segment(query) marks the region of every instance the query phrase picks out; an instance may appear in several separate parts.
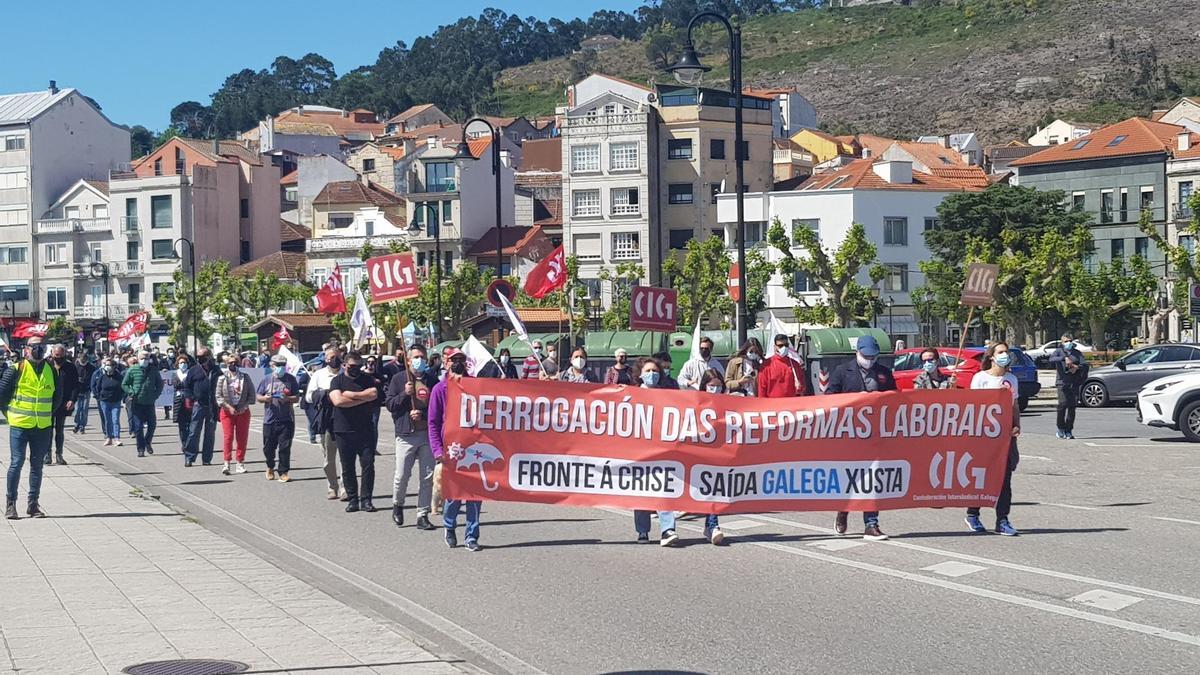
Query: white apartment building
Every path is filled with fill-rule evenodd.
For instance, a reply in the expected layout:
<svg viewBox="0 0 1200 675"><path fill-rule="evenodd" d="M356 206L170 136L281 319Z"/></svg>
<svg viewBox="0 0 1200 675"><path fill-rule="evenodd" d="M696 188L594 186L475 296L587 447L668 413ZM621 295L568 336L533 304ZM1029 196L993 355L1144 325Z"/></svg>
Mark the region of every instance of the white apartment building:
<svg viewBox="0 0 1200 675"><path fill-rule="evenodd" d="M1034 135L1027 139L1028 144L1034 146L1051 146L1073 141L1089 134L1102 126L1098 124L1092 124L1074 123L1060 119L1056 119L1045 127L1039 127Z"/></svg>
<svg viewBox="0 0 1200 675"><path fill-rule="evenodd" d="M566 254L577 256L580 280L602 297L605 304L612 302L613 288L601 288L600 273L603 268L615 273L617 264L626 262L641 263L645 273L642 282L658 284L660 274L658 187L658 126L655 110L644 101L650 90L636 88L640 100L612 91L605 91L565 111L561 121L563 242ZM624 89L633 89L633 85L623 84Z"/></svg>
<svg viewBox="0 0 1200 675"><path fill-rule="evenodd" d="M937 227L937 207L945 197L960 192L981 189L969 184L913 171L911 162L859 159L833 173L818 175L796 190L745 194L745 214L748 232L764 231L777 217L790 232L804 226L817 231L824 249L833 250L841 245L854 222L863 224L868 239L877 245L879 261L890 269L880 286L880 298L893 304L878 317L875 325L912 344L923 333L922 318L915 316L910 292L923 284L918 265L930 257L922 233ZM790 280L776 274L767 288L767 310L757 318L765 325L772 313L792 329L799 329L792 310L798 303L789 296L789 288L816 302L821 300L824 292L803 273ZM734 242L736 224L736 194L723 194L718 197L718 218L725 227L727 241ZM777 262L783 257L780 252L760 241L768 261ZM869 270L862 270L857 282L870 286ZM794 256L804 257L803 248L793 248Z"/></svg>
<svg viewBox="0 0 1200 675"><path fill-rule="evenodd" d="M1196 215L1190 207L1189 201L1193 194L1200 189L1200 146L1195 133L1182 132L1177 135L1175 151L1166 164L1167 198L1167 231L1168 240L1176 244L1183 244L1194 252L1196 243L1189 234L1179 234L1186 229ZM1199 333L1194 324L1189 331L1184 331L1178 313L1173 313L1170 318L1169 329L1169 338L1173 341L1195 342Z"/></svg>
<svg viewBox="0 0 1200 675"><path fill-rule="evenodd" d="M83 178L104 179L110 170L128 164L130 157L130 137L128 131L114 124L92 103L75 89L58 89L52 80L48 89L40 92L0 95L0 264L0 295L6 315L38 317L47 310L47 297L39 286L43 262L33 240L34 223L66 190Z"/></svg>

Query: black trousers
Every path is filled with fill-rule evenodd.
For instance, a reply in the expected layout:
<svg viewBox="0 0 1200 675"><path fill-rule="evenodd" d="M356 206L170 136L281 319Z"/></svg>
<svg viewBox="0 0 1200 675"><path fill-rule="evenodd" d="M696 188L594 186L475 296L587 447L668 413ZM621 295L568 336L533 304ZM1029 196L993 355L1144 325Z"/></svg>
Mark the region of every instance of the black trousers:
<svg viewBox="0 0 1200 675"><path fill-rule="evenodd" d="M73 414L65 411L59 411L54 413L53 418L53 444L52 449L58 455L62 455L64 446L65 438L64 429L66 419ZM49 448L46 455L49 460L51 454Z"/></svg>
<svg viewBox="0 0 1200 675"><path fill-rule="evenodd" d="M268 469L276 469L276 453L278 449L278 473L285 474L289 472L291 451L295 428L295 420L277 420L263 426L264 442L264 452Z"/></svg>
<svg viewBox="0 0 1200 675"><path fill-rule="evenodd" d="M997 521L1007 519L1011 510L1012 495L1011 484L1012 475L1019 462L1019 453L1015 437L1011 442L1004 480L995 508ZM979 516L980 512L980 507L971 507L967 509L969 515Z"/></svg>
<svg viewBox="0 0 1200 675"><path fill-rule="evenodd" d="M1072 432L1074 426L1079 395L1079 391L1076 388L1059 388L1057 395L1057 405L1056 424L1058 429L1063 431Z"/></svg>
<svg viewBox="0 0 1200 675"><path fill-rule="evenodd" d="M334 433L334 439L337 446L342 470L343 486L350 500L361 499L372 499L375 474L374 435L367 430L346 433ZM356 460L361 467L361 484L358 476Z"/></svg>

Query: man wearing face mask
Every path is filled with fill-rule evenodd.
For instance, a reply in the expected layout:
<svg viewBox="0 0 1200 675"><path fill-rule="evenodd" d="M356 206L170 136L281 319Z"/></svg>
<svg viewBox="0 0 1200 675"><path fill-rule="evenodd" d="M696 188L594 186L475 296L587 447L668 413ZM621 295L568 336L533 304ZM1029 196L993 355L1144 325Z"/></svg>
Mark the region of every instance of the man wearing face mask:
<svg viewBox="0 0 1200 675"><path fill-rule="evenodd" d="M1061 439L1074 439L1073 432L1077 408L1082 387L1088 376L1089 367L1083 354L1077 347L1071 335L1067 333L1061 337L1061 346L1049 357L1049 361L1056 368L1056 385L1058 389L1057 416L1057 437Z"/></svg>
<svg viewBox="0 0 1200 675"><path fill-rule="evenodd" d="M43 460L51 448L53 412L59 404L59 385L55 369L44 361L44 346L40 337L29 338L25 348L25 360L6 369L0 379L0 411L6 415L9 425L10 462L7 470L6 493L6 518L14 520L19 518L16 505L22 468L28 455L30 466L27 515L35 518L46 517L39 504Z"/></svg>
<svg viewBox="0 0 1200 675"><path fill-rule="evenodd" d="M346 513L361 511L373 513L374 462L375 458L374 445L375 434L371 427L374 411L381 397L376 379L363 371L363 357L357 352L351 351L346 356L344 373L335 376L331 382L328 396L333 406L333 431L341 464L343 485L348 498ZM362 472L360 485L357 473L358 466Z"/></svg>
<svg viewBox="0 0 1200 675"><path fill-rule="evenodd" d="M473 500L449 500L445 500L443 524L445 541L450 548L457 548L457 537L456 533L458 512L465 506L465 544L468 551L475 552L481 549L479 544L481 501ZM431 392L428 417L429 439L433 456L438 463L444 462L446 452L444 434L447 379L437 383ZM457 378L468 377L466 361L466 355L457 349L451 348L446 355L450 370L449 378Z"/></svg>
<svg viewBox="0 0 1200 675"><path fill-rule="evenodd" d="M273 481L276 477L276 452L278 449L278 478L281 483L289 482L291 448L295 430L294 404L298 402L299 383L294 376L286 372L287 358L281 355L276 355L270 358L270 374L261 381L256 391L257 401L264 404L263 426L264 452L267 467L266 478Z"/></svg>
<svg viewBox="0 0 1200 675"><path fill-rule="evenodd" d="M830 381L826 394L896 391L896 385L891 370L877 361L881 349L873 335L864 335L857 339L856 358L835 368L830 375ZM863 512L864 539L878 541L887 539L887 535L882 532L879 526L879 512ZM835 532L839 535L845 534L848 527L848 512L838 512L835 522Z"/></svg>
<svg viewBox="0 0 1200 675"><path fill-rule="evenodd" d="M542 341L534 339L531 344L532 350L531 354L524 359L520 375L522 379L531 379L535 380L540 379L541 373L541 364L544 357Z"/></svg>
<svg viewBox="0 0 1200 675"><path fill-rule="evenodd" d="M81 350L76 359L75 365L77 376L77 382L74 423L74 433L84 433L89 420L91 397L91 380L97 368L94 360Z"/></svg>
<svg viewBox="0 0 1200 675"><path fill-rule="evenodd" d="M217 418L219 409L216 399L217 381L220 376L220 369L214 362L211 351L206 347L199 347L197 351L197 365L190 368L184 382L183 388L184 404L191 412L191 422L187 443L184 449L185 467L191 467L199 454L205 467L212 463Z"/></svg>
<svg viewBox="0 0 1200 675"><path fill-rule="evenodd" d="M632 368L627 363L628 356L626 350L622 348L618 348L614 353L616 363L607 370L604 381L605 384L615 384L632 385L634 382L634 376Z"/></svg>
<svg viewBox="0 0 1200 675"><path fill-rule="evenodd" d="M157 367L152 356L146 352L141 352L137 361L126 370L121 386L129 399L130 426L135 438L138 456L143 457L147 454L154 455L154 450L152 444L157 422L155 411L155 403L162 390L163 384Z"/></svg>
<svg viewBox="0 0 1200 675"><path fill-rule="evenodd" d="M803 396L808 395L808 380L804 367L791 347L787 336L780 334L773 339L774 352L764 363L757 376L756 383L758 397L770 398Z"/></svg>
<svg viewBox="0 0 1200 675"><path fill-rule="evenodd" d="M99 406L101 419L101 425L105 438L104 446L114 446L121 445L120 434L120 415L125 394L122 386L123 372L111 356L104 360L102 367L94 375L91 388Z"/></svg>
<svg viewBox="0 0 1200 675"><path fill-rule="evenodd" d="M714 343L710 338L701 336L698 347L699 357L690 359L683 364L678 379L680 389L699 390L701 380L707 370L714 370L724 373L724 366L716 359L712 357Z"/></svg>
<svg viewBox="0 0 1200 675"><path fill-rule="evenodd" d="M427 418L430 393L439 381L428 369L425 348L414 344L409 351L406 371L393 377L389 384L386 397L386 408L392 413L396 434L396 464L394 478L393 522L400 528L404 522L403 510L414 463L419 471L419 481L416 528L423 530L436 529L429 520L432 503L434 461L429 442ZM402 432L411 426L415 433L411 440L404 438Z"/></svg>
<svg viewBox="0 0 1200 675"><path fill-rule="evenodd" d="M554 378L559 372L559 366L557 354L557 348L555 344L549 344L546 349L546 356L541 363L541 367L547 376Z"/></svg>
<svg viewBox="0 0 1200 675"><path fill-rule="evenodd" d="M309 405L316 410L314 427L324 454L323 469L327 484L327 498L331 500L339 498L338 475L338 466L339 460L336 442L334 438L332 421L333 407L328 395L333 379L341 372L341 357L337 347L328 347L324 353L325 366L315 371L312 375L305 396ZM346 499L345 492L341 491L342 499Z"/></svg>
<svg viewBox="0 0 1200 675"><path fill-rule="evenodd" d="M181 447L186 447L192 417L190 409L185 406L183 394L183 387L190 365L186 355L179 355L176 359L176 370L171 372L170 377L174 392L173 403L173 413L179 436Z"/></svg>
<svg viewBox="0 0 1200 675"><path fill-rule="evenodd" d="M79 374L74 364L69 358L63 345L57 344L51 348L52 365L54 366L59 384L59 402L54 412L54 457L47 451L45 465L53 465L55 457L60 465L66 464L63 455L63 450L65 439L65 420L74 413L79 384Z"/></svg>

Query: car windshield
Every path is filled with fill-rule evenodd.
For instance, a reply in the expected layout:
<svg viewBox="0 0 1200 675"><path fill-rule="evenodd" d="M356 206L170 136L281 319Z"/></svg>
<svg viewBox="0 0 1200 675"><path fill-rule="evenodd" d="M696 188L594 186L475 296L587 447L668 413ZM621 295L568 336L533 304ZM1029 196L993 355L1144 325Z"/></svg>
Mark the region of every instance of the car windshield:
<svg viewBox="0 0 1200 675"><path fill-rule="evenodd" d="M1154 361L1162 350L1156 347L1154 348L1149 348L1137 351L1120 360L1126 365L1145 364Z"/></svg>
<svg viewBox="0 0 1200 675"><path fill-rule="evenodd" d="M1022 350L1014 348L1009 350L1014 356L1014 366L1019 367L1032 368L1036 368L1036 365L1030 357Z"/></svg>

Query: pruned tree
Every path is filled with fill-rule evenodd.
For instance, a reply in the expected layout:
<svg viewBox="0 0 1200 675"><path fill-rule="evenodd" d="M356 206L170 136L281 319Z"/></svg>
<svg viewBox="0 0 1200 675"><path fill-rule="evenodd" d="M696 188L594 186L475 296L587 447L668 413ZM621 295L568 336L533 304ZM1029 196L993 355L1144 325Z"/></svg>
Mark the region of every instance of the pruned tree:
<svg viewBox="0 0 1200 675"><path fill-rule="evenodd" d="M710 318L714 315L730 315L733 310L733 303L728 293L728 271L731 263L722 238L713 236L703 240L693 239L688 242L682 264L675 255L667 257L662 266L663 273L678 294L679 320L683 326L695 326L698 317L702 320Z"/></svg>
<svg viewBox="0 0 1200 675"><path fill-rule="evenodd" d="M867 239L864 227L858 223L854 223L836 249L823 247L817 232L807 227L795 227L790 235L777 216L768 232L768 242L783 256L777 266L790 296L798 303L795 309L796 319L801 322L841 327L848 327L868 321L873 314L878 312L878 299L873 297L869 287L858 282L859 277L865 270L873 285L883 279L888 270L877 263L877 248ZM803 274L821 289L821 298L814 301L802 293L797 293L791 282L798 274ZM794 253L793 248L801 248L801 256Z"/></svg>

